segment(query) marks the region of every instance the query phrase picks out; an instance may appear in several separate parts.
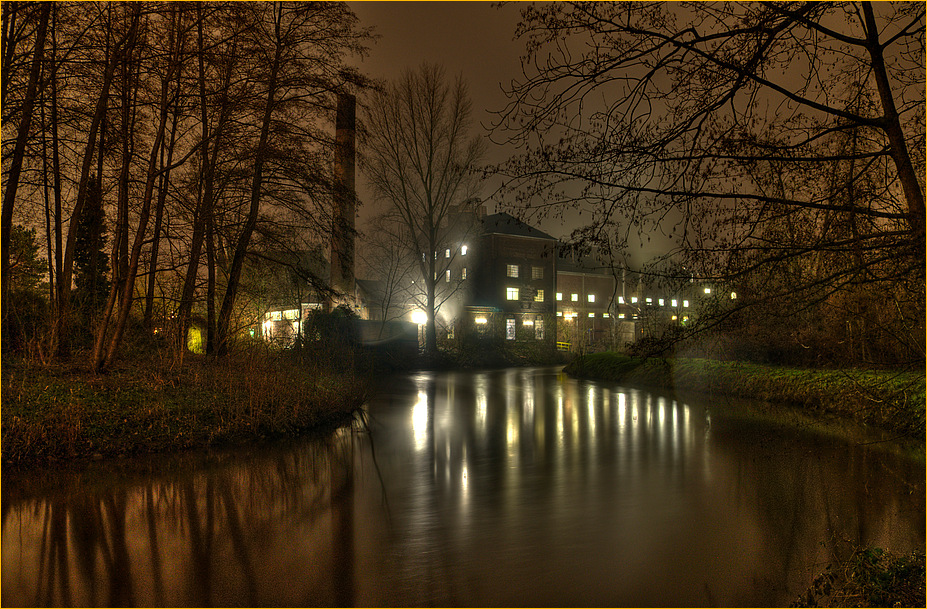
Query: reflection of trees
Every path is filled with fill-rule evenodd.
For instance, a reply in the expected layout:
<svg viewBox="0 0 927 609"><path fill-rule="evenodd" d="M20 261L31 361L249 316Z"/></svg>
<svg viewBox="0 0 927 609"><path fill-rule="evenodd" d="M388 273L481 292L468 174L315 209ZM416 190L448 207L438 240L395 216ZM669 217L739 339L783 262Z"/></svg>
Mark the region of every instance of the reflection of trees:
<svg viewBox="0 0 927 609"><path fill-rule="evenodd" d="M7 538L3 554L22 555L19 581L3 578L3 604L112 606L196 604L202 606L241 604L256 606L280 597L280 587L267 590L266 565L261 563L265 546L291 531L308 532L311 553L305 574L311 600L318 604L352 604L353 556L353 435L349 430L324 441L309 442L295 450L272 449L241 464L213 467L199 472L164 475L147 484L71 485L70 492L40 499L23 499L12 505L4 495L4 537L18 527L22 532L20 546L12 549ZM307 541L297 537L280 540L284 544Z"/></svg>
<svg viewBox="0 0 927 609"><path fill-rule="evenodd" d="M851 545L870 544L891 548L901 540L895 526L904 521L906 529L916 522L904 515L907 490L904 481L923 479L923 475L907 469L913 466L906 458L838 439L808 437L807 433L771 425L742 426L735 435L714 430L712 436L716 449L733 456L739 466L736 498L737 504L757 511L756 523L762 530L764 563L770 566L766 573L780 575L776 587L787 587L790 595L797 596L810 584L812 575L822 570L829 561L845 559ZM920 507L915 507L913 499L910 510L923 512L923 489L922 485L911 497L920 497ZM923 538L923 527L910 543ZM912 550L913 546L894 549L904 552Z"/></svg>

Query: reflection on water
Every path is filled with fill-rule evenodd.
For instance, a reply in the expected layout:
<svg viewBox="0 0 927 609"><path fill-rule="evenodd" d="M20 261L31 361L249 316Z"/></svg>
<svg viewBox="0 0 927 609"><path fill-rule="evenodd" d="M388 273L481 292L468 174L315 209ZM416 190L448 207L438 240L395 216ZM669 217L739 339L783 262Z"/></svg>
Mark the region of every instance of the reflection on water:
<svg viewBox="0 0 927 609"><path fill-rule="evenodd" d="M796 597L835 550L835 540L862 541L905 551L924 546L924 468L877 444L867 446L847 438L812 433L743 416L720 405L689 405L666 397L609 384L572 380L552 369L515 369L472 373L422 373L393 379L369 406L369 431L343 431L326 440L242 452L130 477L95 470L62 475L40 489L26 481L3 481L2 596L3 605L252 605L533 605L784 605Z"/></svg>

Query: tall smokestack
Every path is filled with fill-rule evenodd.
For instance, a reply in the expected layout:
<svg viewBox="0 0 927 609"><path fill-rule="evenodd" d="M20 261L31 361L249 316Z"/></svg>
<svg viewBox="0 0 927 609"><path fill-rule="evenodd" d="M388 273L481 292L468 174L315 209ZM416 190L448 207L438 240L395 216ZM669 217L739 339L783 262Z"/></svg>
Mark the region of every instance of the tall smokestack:
<svg viewBox="0 0 927 609"><path fill-rule="evenodd" d="M354 263L355 217L355 96L348 94L340 94L337 101L335 162L334 167L333 220L331 250L331 286L342 296L330 302L330 309L343 303L353 307L355 286Z"/></svg>

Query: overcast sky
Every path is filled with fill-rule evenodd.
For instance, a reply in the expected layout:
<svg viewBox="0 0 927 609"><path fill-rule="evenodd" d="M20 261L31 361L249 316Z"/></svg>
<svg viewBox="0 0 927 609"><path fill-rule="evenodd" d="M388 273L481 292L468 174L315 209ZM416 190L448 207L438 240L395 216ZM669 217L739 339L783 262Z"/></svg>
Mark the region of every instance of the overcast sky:
<svg viewBox="0 0 927 609"><path fill-rule="evenodd" d="M380 37L360 66L367 75L379 79L394 79L407 69L415 69L424 62L442 65L450 77L462 74L468 85L474 112L475 129L485 137L486 133L481 125L489 125L492 119L490 112L504 108L506 99L500 89L500 83L510 81L520 74L519 59L524 49L522 43L512 40L519 13L517 6L508 5L500 8L488 2L347 2L365 26L373 26ZM486 160L492 162L503 161L509 153L488 143ZM365 198L364 178L358 175L358 186L361 196Z"/></svg>
<svg viewBox="0 0 927 609"><path fill-rule="evenodd" d="M394 79L407 69L414 69L424 62L442 64L450 75L462 74L468 84L474 111L475 128L486 138L489 134L481 125L489 125L492 120L491 111L503 110L507 100L500 88L500 83L507 84L521 75L520 58L524 53L524 43L513 39L520 16L518 1L500 7L491 2L402 2L381 1L377 2L347 2L364 26L373 26L380 37L371 47L369 55L359 66L371 78ZM557 238L566 238L580 219L575 212L568 212L565 220L552 218L542 222L536 226ZM637 263L662 253L669 243L646 241L638 243L633 257ZM362 202L358 227L363 231L363 224L372 211L371 198L362 175L358 172L357 181L358 193ZM514 151L496 146L487 141L486 162L502 162ZM490 202L487 206L489 212L501 211ZM484 190L484 197L491 194L492 186Z"/></svg>

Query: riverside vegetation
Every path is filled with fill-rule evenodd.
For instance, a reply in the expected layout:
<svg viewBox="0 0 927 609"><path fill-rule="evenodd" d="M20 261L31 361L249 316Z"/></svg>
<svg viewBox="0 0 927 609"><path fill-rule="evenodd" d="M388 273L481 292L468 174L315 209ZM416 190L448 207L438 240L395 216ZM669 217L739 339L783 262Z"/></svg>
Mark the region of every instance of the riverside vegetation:
<svg viewBox="0 0 927 609"><path fill-rule="evenodd" d="M732 362L698 358L638 358L611 352L602 352L578 357L565 368L566 373L579 377L622 382L645 387L670 389L676 392L697 392L732 396L797 406L812 414L846 417L923 443L925 436L925 374L899 371L842 369L822 370L795 368L743 362Z"/></svg>
<svg viewBox="0 0 927 609"><path fill-rule="evenodd" d="M21 469L50 466L67 462L228 445L256 439L295 435L349 424L366 399L369 384L364 376L306 350L274 351L259 345L218 360L187 353L181 367L170 352L153 350L105 374L93 374L69 364L44 365L25 358L5 356L2 374L2 455L4 467Z"/></svg>

